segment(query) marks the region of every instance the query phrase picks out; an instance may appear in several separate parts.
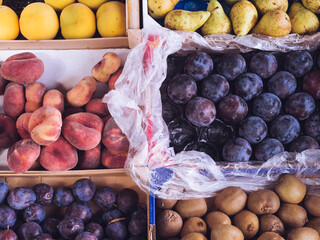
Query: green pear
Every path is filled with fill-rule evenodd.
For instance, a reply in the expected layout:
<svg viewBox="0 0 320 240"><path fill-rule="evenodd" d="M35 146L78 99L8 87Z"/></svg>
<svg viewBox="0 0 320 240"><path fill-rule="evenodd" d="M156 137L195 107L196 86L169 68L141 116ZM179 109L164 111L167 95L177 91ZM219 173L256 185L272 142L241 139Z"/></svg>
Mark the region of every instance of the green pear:
<svg viewBox="0 0 320 240"><path fill-rule="evenodd" d="M207 21L211 14L211 12L207 11L197 11L177 10L172 10L166 15L164 23L165 27L166 27L172 30L192 31L196 31L199 28Z"/></svg>
<svg viewBox="0 0 320 240"><path fill-rule="evenodd" d="M276 10L278 9L283 11L286 12L288 8L288 0L255 0L253 1L259 13L263 15L267 12L272 10Z"/></svg>
<svg viewBox="0 0 320 240"><path fill-rule="evenodd" d="M276 37L282 37L288 35L291 31L291 24L289 16L284 12L281 10L274 10L266 13L260 20L252 30L252 33L264 34L264 35Z"/></svg>
<svg viewBox="0 0 320 240"><path fill-rule="evenodd" d="M319 20L317 16L311 11L305 8L301 3L296 2L290 7L289 12L289 16L291 21L292 29L291 33L304 34L309 34L317 32L319 28Z"/></svg>
<svg viewBox="0 0 320 240"><path fill-rule="evenodd" d="M207 10L211 12L211 14L209 18L206 22L202 27L201 29L202 35L219 34L226 34L231 33L232 29L231 23L229 19L225 13L220 3L216 0L211 0L207 8Z"/></svg>
<svg viewBox="0 0 320 240"><path fill-rule="evenodd" d="M320 1L318 0L302 0L302 2L304 6L305 7L311 11L316 14L320 14Z"/></svg>
<svg viewBox="0 0 320 240"><path fill-rule="evenodd" d="M246 0L241 0L233 6L230 12L230 18L233 26L233 30L236 35L238 36L242 36L247 35L252 28L253 28L256 23L258 19L258 13L254 5L250 2Z"/></svg>
<svg viewBox="0 0 320 240"><path fill-rule="evenodd" d="M148 11L150 16L156 19L160 19L165 17L167 13L173 10L175 6L179 1L180 0L148 0Z"/></svg>
<svg viewBox="0 0 320 240"><path fill-rule="evenodd" d="M225 0L226 3L230 5L236 4L234 3L241 1L239 0Z"/></svg>

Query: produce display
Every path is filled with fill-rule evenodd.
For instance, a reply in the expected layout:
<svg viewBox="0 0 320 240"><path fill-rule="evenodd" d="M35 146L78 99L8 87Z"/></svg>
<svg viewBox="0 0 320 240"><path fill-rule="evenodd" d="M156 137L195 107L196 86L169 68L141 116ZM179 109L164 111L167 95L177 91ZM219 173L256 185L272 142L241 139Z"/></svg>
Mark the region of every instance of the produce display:
<svg viewBox="0 0 320 240"><path fill-rule="evenodd" d="M276 154L284 151L295 152L301 152L307 149L319 149L320 124L317 103L320 96L320 59L316 52L300 51L294 51L287 53L260 52L241 54L232 53L228 54L212 55L202 52L196 52L185 57L173 55L169 56L167 77L161 87L163 110L163 117L168 126L170 137L170 144L176 152L194 150L207 153L216 161L236 162L254 160L265 161Z"/></svg>
<svg viewBox="0 0 320 240"><path fill-rule="evenodd" d="M93 97L98 87L98 83L109 85L109 89L114 89L114 85L122 70L120 57L114 52L106 52L99 63L92 67L92 76L85 76L71 89L64 94L56 89L47 90L44 84L37 81L44 72L44 62L29 51L13 55L5 60L1 66L0 90L3 95L3 109L5 114L0 114L0 149L9 149L7 155L8 168L17 173L23 173L31 169L35 170L42 168L51 171L63 171L74 169L123 168L129 147L128 140L109 113L107 104L103 103L101 98Z"/></svg>
<svg viewBox="0 0 320 240"><path fill-rule="evenodd" d="M146 239L147 229L147 216L145 208L139 205L139 197L136 191L130 188L124 188L117 192L112 188L108 186L103 186L97 187L94 182L89 179L81 178L76 181L70 186L62 186L55 189L50 185L43 183L36 184L32 188L22 187L18 186L10 189L6 182L0 181L0 240L39 240L62 239L89 240L115 239L122 240L128 239L131 240L141 240ZM47 215L48 212L54 215Z"/></svg>
<svg viewBox="0 0 320 240"><path fill-rule="evenodd" d="M156 199L157 214L156 218L157 234L157 239L182 240L204 240L208 239L215 240L227 239L240 240L246 239L269 240L279 240L283 239L292 240L319 240L320 228L320 199L319 192L315 192L311 194L307 193L306 185L296 176L282 173L272 189L262 189L246 193L239 187L228 187L218 192L214 198L203 199L205 198L186 200Z"/></svg>
<svg viewBox="0 0 320 240"><path fill-rule="evenodd" d="M148 0L148 14L156 20L162 25L172 30L194 31L198 30L203 36L215 34L233 34L237 36L243 36L253 33L276 37L282 37L291 33L304 34L312 34L317 32L319 28L319 19L317 14L319 14L320 4L318 0L301 0L303 1L289 0L216 0L205 1L187 0Z"/></svg>
<svg viewBox="0 0 320 240"><path fill-rule="evenodd" d="M4 0L0 8L0 40L12 40L16 39L39 40L62 39L60 38L71 39L77 39L97 37L117 37L126 36L126 17L125 4L121 1L93 0L94 1L82 0L77 1L73 0L23 0L19 1L11 0Z"/></svg>

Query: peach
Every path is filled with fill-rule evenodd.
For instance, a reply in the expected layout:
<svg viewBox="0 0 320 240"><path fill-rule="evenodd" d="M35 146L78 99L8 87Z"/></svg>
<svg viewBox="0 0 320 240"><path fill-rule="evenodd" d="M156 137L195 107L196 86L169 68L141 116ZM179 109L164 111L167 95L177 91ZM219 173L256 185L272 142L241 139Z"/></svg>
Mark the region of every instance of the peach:
<svg viewBox="0 0 320 240"><path fill-rule="evenodd" d="M23 113L23 114L19 116L16 122L16 128L19 134L22 139L26 139L31 138L29 131L29 130L28 126L30 118L32 114L30 113Z"/></svg>
<svg viewBox="0 0 320 240"><path fill-rule="evenodd" d="M32 53L28 52L25 52L13 55L5 60L2 65L1 70L1 75L6 79L18 83L23 84L27 84L32 83L38 80L42 75L44 71L44 66L43 62Z"/></svg>
<svg viewBox="0 0 320 240"><path fill-rule="evenodd" d="M78 107L68 107L70 108L66 108L63 113L63 116L62 114L63 119L70 115L81 112L85 112L84 111L82 108Z"/></svg>
<svg viewBox="0 0 320 240"><path fill-rule="evenodd" d="M0 75L0 95L3 95L5 91L6 86L9 81L8 81L5 79ZM1 73L1 69L0 71Z"/></svg>
<svg viewBox="0 0 320 240"><path fill-rule="evenodd" d="M101 146L99 143L96 147L90 150L84 151L79 151L78 157L79 155L78 164L78 168L81 169L85 170L88 169L96 169L100 167L101 161Z"/></svg>
<svg viewBox="0 0 320 240"><path fill-rule="evenodd" d="M59 138L61 131L62 123L62 119L60 111L55 108L51 106L43 106L32 113L29 122L28 126L31 137L34 141L40 145L44 145L45 146L50 144L54 142Z"/></svg>
<svg viewBox="0 0 320 240"><path fill-rule="evenodd" d="M102 164L104 167L112 169L117 168L123 168L125 164L125 162L127 158L127 153L115 154L111 153L107 148L104 148L102 152L102 156L101 160Z"/></svg>
<svg viewBox="0 0 320 240"><path fill-rule="evenodd" d="M95 98L91 100L90 100L86 106L85 107L86 112L89 112L97 115L101 117L103 117L107 115L109 115L108 107L106 103L102 102L102 98Z"/></svg>
<svg viewBox="0 0 320 240"><path fill-rule="evenodd" d="M40 156L40 162L41 166L47 170L52 171L65 171L73 168L77 165L78 161L78 157L77 150L62 136L60 136L58 140L42 148Z"/></svg>
<svg viewBox="0 0 320 240"><path fill-rule="evenodd" d="M94 114L82 112L83 113L78 113L70 115L64 119L62 129L62 133L67 140L75 147L80 150L85 150L83 151L89 150L96 147L100 143L101 139L101 134L103 127L103 122L101 118Z"/></svg>
<svg viewBox="0 0 320 240"><path fill-rule="evenodd" d="M93 77L87 76L80 81L77 85L67 92L66 97L67 100L70 105L74 107L81 107L88 103L91 99L93 95L96 90L98 85L96 81Z"/></svg>
<svg viewBox="0 0 320 240"><path fill-rule="evenodd" d="M121 74L123 70L123 67L120 67L116 72L112 74L108 82L109 90L114 90L115 88L115 83Z"/></svg>
<svg viewBox="0 0 320 240"><path fill-rule="evenodd" d="M111 74L115 73L119 68L121 63L121 61L119 57L116 53L111 52L107 52L102 58L102 60L97 63L92 69L92 75L97 81L102 82L107 82L109 79Z"/></svg>
<svg viewBox="0 0 320 240"><path fill-rule="evenodd" d="M44 95L43 100L43 106L51 106L57 108L62 114L64 110L64 96L59 90L53 89L54 90L50 90Z"/></svg>
<svg viewBox="0 0 320 240"><path fill-rule="evenodd" d="M25 90L26 101L25 112L32 112L41 107L42 105L43 97L46 91L46 87L44 84L39 82L28 84Z"/></svg>
<svg viewBox="0 0 320 240"><path fill-rule="evenodd" d="M7 85L5 91L3 99L3 109L6 114L12 117L16 117L20 115L24 112L25 104L25 99L24 86L20 84L14 83L12 82Z"/></svg>
<svg viewBox="0 0 320 240"><path fill-rule="evenodd" d="M19 139L18 134L16 128L16 124L14 119L13 119L9 116L2 114L0 114L0 150L2 149L6 149L13 145Z"/></svg>
<svg viewBox="0 0 320 240"><path fill-rule="evenodd" d="M114 120L114 118L110 118L105 124L102 136L102 141L103 143L109 150L111 152L114 154L125 153L127 153L129 148L129 142L127 138L120 128L118 126Z"/></svg>
<svg viewBox="0 0 320 240"><path fill-rule="evenodd" d="M37 144L31 139L24 139L17 142L8 150L7 157L8 166L11 171L18 173L23 173L30 169L36 161L40 154L40 146Z"/></svg>

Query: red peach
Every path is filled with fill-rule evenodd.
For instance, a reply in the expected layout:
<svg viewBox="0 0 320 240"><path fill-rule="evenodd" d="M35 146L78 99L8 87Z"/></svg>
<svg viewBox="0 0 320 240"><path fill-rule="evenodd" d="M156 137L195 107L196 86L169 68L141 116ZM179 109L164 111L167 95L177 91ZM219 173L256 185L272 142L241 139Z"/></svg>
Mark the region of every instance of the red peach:
<svg viewBox="0 0 320 240"><path fill-rule="evenodd" d="M108 85L110 90L114 90L115 88L115 84L117 80L121 74L123 70L123 67L120 67L116 72L112 74L108 82Z"/></svg>
<svg viewBox="0 0 320 240"><path fill-rule="evenodd" d="M83 112L85 111L81 108L79 107L69 107L65 109L62 116L64 120L67 116L77 113L82 112Z"/></svg>
<svg viewBox="0 0 320 240"><path fill-rule="evenodd" d="M22 139L26 139L31 138L29 131L28 124L29 126L29 121L32 114L30 113L23 113L23 114L19 116L16 122L16 128L19 134Z"/></svg>
<svg viewBox="0 0 320 240"><path fill-rule="evenodd" d="M88 169L96 169L100 167L101 161L101 145L99 144L94 148L90 150L84 151L79 151L78 156L79 156L78 163L78 168L81 169L85 170Z"/></svg>
<svg viewBox="0 0 320 240"><path fill-rule="evenodd" d="M92 72L92 75L97 81L102 82L107 82L109 79L111 74L115 73L119 68L121 63L121 61L119 57L116 53L110 52L106 52L102 58L102 60L97 63L93 68L91 74Z"/></svg>
<svg viewBox="0 0 320 240"><path fill-rule="evenodd" d="M109 114L108 107L106 103L102 102L102 98L93 98L95 99L91 99L85 107L86 112L89 112L98 115L100 117L101 117L105 116Z"/></svg>
<svg viewBox="0 0 320 240"><path fill-rule="evenodd" d="M16 129L16 125L15 120L14 120L9 116L2 114L0 114L0 150L2 149L6 149L13 145L19 139L18 134Z"/></svg>
<svg viewBox="0 0 320 240"><path fill-rule="evenodd" d="M116 168L123 168L125 164L127 157L127 153L114 154L110 152L107 148L104 148L102 152L102 160L101 158L102 165L106 167L107 168L113 169Z"/></svg>
<svg viewBox="0 0 320 240"><path fill-rule="evenodd" d="M53 89L54 90L50 90L44 95L43 100L43 106L51 106L57 108L62 114L64 110L64 96L59 90Z"/></svg>
<svg viewBox="0 0 320 240"><path fill-rule="evenodd" d="M20 84L14 83L12 82L7 85L5 91L3 99L3 109L6 114L12 117L17 117L23 113L24 111L25 105L25 101L24 86Z"/></svg>
<svg viewBox="0 0 320 240"><path fill-rule="evenodd" d="M8 81L1 76L1 73L0 75L0 95L3 95L5 91L6 85L7 85L9 81ZM0 73L1 71L1 65L0 67Z"/></svg>
<svg viewBox="0 0 320 240"><path fill-rule="evenodd" d="M46 86L42 83L38 82L28 84L25 90L26 100L25 112L34 112L34 111L42 106L43 97L46 91Z"/></svg>

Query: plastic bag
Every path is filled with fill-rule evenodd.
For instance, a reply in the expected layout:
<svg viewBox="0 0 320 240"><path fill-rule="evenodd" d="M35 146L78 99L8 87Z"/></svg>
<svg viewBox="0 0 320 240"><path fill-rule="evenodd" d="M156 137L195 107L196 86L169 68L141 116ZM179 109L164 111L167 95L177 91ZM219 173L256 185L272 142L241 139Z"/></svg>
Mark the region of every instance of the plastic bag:
<svg viewBox="0 0 320 240"><path fill-rule="evenodd" d="M130 147L125 167L127 173L145 192L154 194L156 197L170 199L182 199L208 197L213 196L217 191L229 186L239 186L246 191L250 191L271 186L281 173L291 173L303 178L306 183L311 186L320 185L319 177L320 171L320 150L310 150L297 154L285 152L275 156L265 163L256 162L232 164L216 162L205 153L194 151L181 152L175 155L173 149L169 147L169 137L168 128L162 117L162 109L161 98L159 89L166 76L167 70L167 64L166 60L168 56L178 51L186 52L195 50L193 44L185 45L186 38L174 32L164 28L143 29L143 42L134 48L128 56L124 69L115 86L116 90L112 90L104 97L104 101L108 103L109 110L118 125L130 140ZM207 42L199 35L194 32L192 42L205 48Z"/></svg>

